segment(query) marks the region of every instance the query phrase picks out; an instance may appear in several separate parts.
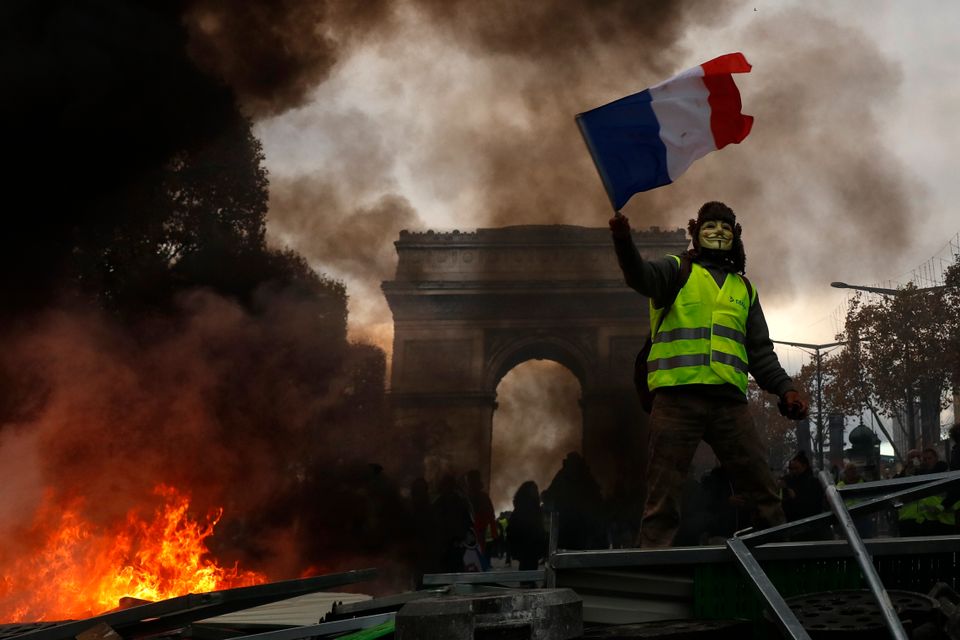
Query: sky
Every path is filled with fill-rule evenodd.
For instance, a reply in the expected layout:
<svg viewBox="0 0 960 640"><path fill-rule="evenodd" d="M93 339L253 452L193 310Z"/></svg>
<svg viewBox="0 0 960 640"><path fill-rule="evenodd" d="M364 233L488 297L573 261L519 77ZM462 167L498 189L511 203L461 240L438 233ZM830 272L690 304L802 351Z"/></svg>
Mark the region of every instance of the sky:
<svg viewBox="0 0 960 640"><path fill-rule="evenodd" d="M530 3L453 4L448 13L426 1L399 3L389 27L345 51L300 106L256 121L271 178L269 241L299 250L317 270L343 280L348 287L351 338L392 349L392 319L379 287L397 266L393 243L401 229L468 230L512 224L572 224L604 228L610 215L607 199L574 123L575 114L640 90L724 53L742 51L753 65L753 72L736 76L746 113L756 117L750 137L696 162L676 183L635 196L623 210L634 227L682 228L705 200L723 200L735 210L744 229L748 275L759 291L772 339L819 344L833 342L850 292L830 288L831 281L888 286L907 282L911 270L939 254L960 229L955 203L960 195L953 154L960 145L960 85L952 81L960 48L960 5L949 2L906 3L888 0L704 2L689 1L647 4L650 15L634 11L632 3ZM794 374L810 357L792 347L777 347L785 369ZM529 382L499 389L501 406L530 399ZM541 370L541 385L567 384Z"/></svg>
<svg viewBox="0 0 960 640"><path fill-rule="evenodd" d="M699 202L720 197L740 213L748 255L748 273L760 289L772 336L786 341L831 342L837 325L830 316L848 295L827 286L832 279L864 284L897 279L938 252L960 228L960 218L952 209L958 190L952 158L960 133L952 121L960 106L960 86L948 81L960 45L954 36L960 23L960 8L953 3L843 2L791 2L759 0L732 4L722 20L687 26L660 60L630 72L630 65L613 65L601 83L580 82L583 97L544 81L544 100L560 95L570 107L567 136L575 137L574 113L641 89L679 71L729 51L743 51L754 66L752 74L737 76L746 113L756 116L754 132L741 145L728 147L699 161L675 184L635 197L625 210L634 225L684 226ZM446 230L498 226L506 217L489 208L489 167L475 158L503 152L489 143L513 128L521 139L536 129L541 105L531 104L528 75L540 65L536 60L513 60L501 53L478 50L408 14L392 34L343 56L303 106L258 122L274 192L268 230L274 242L300 248L319 270L346 281L351 295L351 335L390 348L390 315L377 285L396 267L392 243L401 228ZM608 206L585 150L573 144L572 170L590 193L578 200L578 211L516 211L518 222L606 225ZM352 256L330 256L329 243L318 237L367 238L375 245ZM517 174L496 176L504 189L529 190L519 162ZM782 354L793 369L803 356ZM751 270L776 265L773 276ZM533 185L549 195L550 183ZM537 205L534 195L517 203ZM858 211L844 209L853 199Z"/></svg>

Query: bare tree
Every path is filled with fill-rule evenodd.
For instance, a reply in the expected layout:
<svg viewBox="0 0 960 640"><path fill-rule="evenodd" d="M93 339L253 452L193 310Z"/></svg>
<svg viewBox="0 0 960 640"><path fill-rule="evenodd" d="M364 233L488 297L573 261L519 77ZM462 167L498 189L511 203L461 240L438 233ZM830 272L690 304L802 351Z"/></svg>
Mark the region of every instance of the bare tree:
<svg viewBox="0 0 960 640"><path fill-rule="evenodd" d="M946 405L946 391L960 380L957 363L960 358L960 297L956 284L960 278L960 255L946 272L947 286L919 289L911 282L895 294L872 302L859 294L852 300L843 332L838 338L848 343L846 349L825 360L824 365L829 381L824 388L824 404L841 413L859 413L868 401L892 416L904 415L911 446L939 440L939 413ZM922 428L918 429L914 417L919 404Z"/></svg>

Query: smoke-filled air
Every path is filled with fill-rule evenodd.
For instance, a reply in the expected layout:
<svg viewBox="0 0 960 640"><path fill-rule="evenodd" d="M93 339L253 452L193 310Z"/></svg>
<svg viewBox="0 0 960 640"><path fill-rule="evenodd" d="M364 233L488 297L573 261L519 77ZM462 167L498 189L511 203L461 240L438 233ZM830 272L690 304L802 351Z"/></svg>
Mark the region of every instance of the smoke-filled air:
<svg viewBox="0 0 960 640"><path fill-rule="evenodd" d="M839 264L852 279L879 266L882 252L907 249L922 200L911 174L886 151L875 111L897 96L901 73L863 33L800 8L756 14L733 42L705 51L694 36L743 14L735 2L377 0L357 3L333 0L11 1L0 10L4 169L0 266L2 351L0 360L0 622L78 616L116 606L108 601L68 602L63 593L42 594L51 549L73 550L57 536L76 530L77 556L124 564L123 550L101 548L128 522L143 538L158 513L189 500L184 527L207 528L205 561L231 573L212 589L377 564L408 539L388 524L402 521L402 482L425 472L407 436L389 429L386 398L394 325L379 285L394 276L399 231L471 229L520 224L607 225L608 202L573 120L575 114L643 88L728 50L743 50L755 68L741 83L746 111L758 119L746 143L707 157L671 188L639 195L623 210L634 226L682 227L704 200L725 200L743 223L748 272L771 302L809 281L830 280ZM522 389L508 373L500 387L502 419L521 413L510 401L549 403L571 424L579 420L576 380L543 374L553 389ZM494 433L495 457L541 451L520 419ZM547 480L581 435L558 437L551 468L530 470ZM502 476L493 487L506 500L525 477ZM386 579L405 584L405 569L387 564Z"/></svg>

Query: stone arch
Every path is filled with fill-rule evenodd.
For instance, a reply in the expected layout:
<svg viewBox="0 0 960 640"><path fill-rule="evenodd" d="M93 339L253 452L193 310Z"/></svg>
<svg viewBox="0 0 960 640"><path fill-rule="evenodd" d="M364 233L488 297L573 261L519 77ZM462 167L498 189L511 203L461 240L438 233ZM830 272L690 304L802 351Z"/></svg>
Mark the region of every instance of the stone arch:
<svg viewBox="0 0 960 640"><path fill-rule="evenodd" d="M581 347L562 336L519 332L509 341L495 347L495 352L485 354L484 363L483 387L494 393L502 378L515 367L529 360L552 360L568 368L578 380L583 389L594 382L588 377L596 370L590 360L590 355Z"/></svg>
<svg viewBox="0 0 960 640"><path fill-rule="evenodd" d="M583 454L607 492L620 479L641 477L646 425L632 386L633 359L648 334L647 301L624 285L607 229L557 225L481 229L468 233L402 232L395 244L399 256L395 279L381 285L395 320L390 395L394 428L414 437L429 425L431 451L422 451L422 458L439 459L456 471L479 468L489 485L492 425L497 383L513 366L530 359L552 359L564 365L580 380L582 392ZM649 258L683 251L687 244L684 232L653 229L634 234L640 253Z"/></svg>
<svg viewBox="0 0 960 640"><path fill-rule="evenodd" d="M547 488L562 465L564 458L572 452L580 453L583 449L584 426L582 405L583 387L582 379L573 373L567 365L553 358L531 358L513 366L496 385L496 408L492 418L490 495L495 504L510 508L510 502L517 488L525 481L534 480L542 491Z"/></svg>

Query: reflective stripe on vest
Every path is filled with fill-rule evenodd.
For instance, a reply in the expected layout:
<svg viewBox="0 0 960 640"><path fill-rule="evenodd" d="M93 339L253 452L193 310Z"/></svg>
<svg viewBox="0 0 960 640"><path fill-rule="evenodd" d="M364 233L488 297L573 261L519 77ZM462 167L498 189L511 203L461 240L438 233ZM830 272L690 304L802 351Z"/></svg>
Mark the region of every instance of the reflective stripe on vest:
<svg viewBox="0 0 960 640"><path fill-rule="evenodd" d="M710 271L693 262L690 275L654 336L648 360L648 384L650 389L689 384L718 384L731 383L746 394L748 363L746 348L746 325L749 308L756 299L756 291L751 297L744 280L737 274L727 274L723 286L719 288ZM656 327L664 310L655 308L651 299L650 308L651 330ZM671 256L680 263L680 257Z"/></svg>

